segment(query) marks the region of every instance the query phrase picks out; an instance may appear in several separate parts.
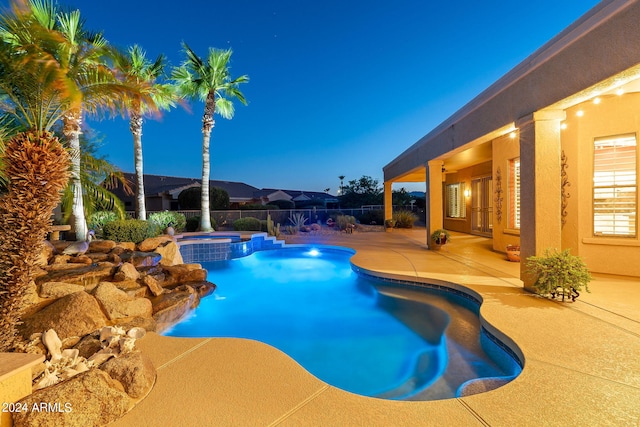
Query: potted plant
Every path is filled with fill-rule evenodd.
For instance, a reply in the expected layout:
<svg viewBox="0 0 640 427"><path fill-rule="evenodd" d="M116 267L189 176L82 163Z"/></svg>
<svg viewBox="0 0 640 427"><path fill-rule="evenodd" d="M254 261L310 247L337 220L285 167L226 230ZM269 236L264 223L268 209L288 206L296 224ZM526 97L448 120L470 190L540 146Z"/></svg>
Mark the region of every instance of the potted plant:
<svg viewBox="0 0 640 427"><path fill-rule="evenodd" d="M508 244L506 248L507 258L509 261L516 262L520 262L520 245L516 245Z"/></svg>
<svg viewBox="0 0 640 427"><path fill-rule="evenodd" d="M385 230L388 231L392 231L392 230L396 225L396 220L394 219L386 219L385 222Z"/></svg>
<svg viewBox="0 0 640 427"><path fill-rule="evenodd" d="M448 231L444 229L436 229L431 235L431 240L433 244L434 249L439 249L449 241L450 241L451 237Z"/></svg>
<svg viewBox="0 0 640 427"><path fill-rule="evenodd" d="M533 275L537 278L533 285L538 295L551 295L552 298L561 297L562 301L567 297L574 301L580 294L583 287L589 293L588 284L591 278L585 263L580 257L571 255L568 249L560 252L547 249L544 256L536 256L528 257L526 261L526 272Z"/></svg>

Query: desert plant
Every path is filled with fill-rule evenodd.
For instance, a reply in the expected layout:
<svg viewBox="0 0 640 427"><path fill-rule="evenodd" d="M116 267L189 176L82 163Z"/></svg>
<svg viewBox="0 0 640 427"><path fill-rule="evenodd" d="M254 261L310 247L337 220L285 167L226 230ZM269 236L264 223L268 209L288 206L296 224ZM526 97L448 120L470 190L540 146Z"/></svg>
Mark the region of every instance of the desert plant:
<svg viewBox="0 0 640 427"><path fill-rule="evenodd" d="M437 229L430 235L431 239L435 244L439 245L443 245L450 241L451 237L448 231L444 229Z"/></svg>
<svg viewBox="0 0 640 427"><path fill-rule="evenodd" d="M172 225L175 231L179 233L185 230L186 223L186 219L184 214L178 212L170 211L165 211L161 212L156 212L149 215L148 221L155 225L159 230L163 230L167 228L170 222Z"/></svg>
<svg viewBox="0 0 640 427"><path fill-rule="evenodd" d="M528 274L537 277L533 285L537 294L544 295L550 295L554 298L559 295L564 302L565 296L570 297L573 301L580 295L579 291L583 288L589 293L588 284L591 278L586 265L580 257L572 255L568 249L561 251L546 249L544 256L532 256L527 258L525 267Z"/></svg>
<svg viewBox="0 0 640 427"><path fill-rule="evenodd" d="M269 215L268 213L266 222L267 226L267 231L270 236L279 237L280 233L280 223L276 224L274 224L270 214Z"/></svg>
<svg viewBox="0 0 640 427"><path fill-rule="evenodd" d="M386 229L387 228L395 228L396 224L396 220L394 219L388 219L384 221Z"/></svg>
<svg viewBox="0 0 640 427"><path fill-rule="evenodd" d="M296 213L291 215L290 215L288 219L291 223L292 226L299 230L303 227L307 219L302 213Z"/></svg>
<svg viewBox="0 0 640 427"><path fill-rule="evenodd" d="M246 217L238 219L233 222L233 226L235 231L260 231L261 227L260 221L258 218L250 217Z"/></svg>
<svg viewBox="0 0 640 427"><path fill-rule="evenodd" d="M393 217L396 221L395 228L413 228L414 223L418 218L413 212L405 210L401 210L393 213Z"/></svg>
<svg viewBox="0 0 640 427"><path fill-rule="evenodd" d="M120 220L106 223L103 228L103 234L105 239L112 240L119 242L130 242L139 243L148 238L159 235L161 231L156 225L150 222L142 220L133 219L131 220Z"/></svg>
<svg viewBox="0 0 640 427"><path fill-rule="evenodd" d="M60 192L66 185L69 178L69 156L60 142L48 132L29 131L17 135L7 142L1 161L7 181L7 193L0 197L0 351L11 351L22 346L16 327L20 320L23 308L24 296L29 285L34 279L37 268L36 262L41 253L46 235L52 223L51 218L54 209L60 200Z"/></svg>
<svg viewBox="0 0 640 427"><path fill-rule="evenodd" d="M294 235L298 233L299 229L299 228L292 226L288 225L286 226L285 227L285 231L287 234Z"/></svg>
<svg viewBox="0 0 640 427"><path fill-rule="evenodd" d="M352 229L355 227L356 221L355 217L348 215L338 215L336 218L336 224L339 230L345 230Z"/></svg>
<svg viewBox="0 0 640 427"><path fill-rule="evenodd" d="M88 225L89 229L94 230L95 234L97 238L104 238L103 229L105 224L118 220L118 216L115 212L111 211L97 211L89 216Z"/></svg>

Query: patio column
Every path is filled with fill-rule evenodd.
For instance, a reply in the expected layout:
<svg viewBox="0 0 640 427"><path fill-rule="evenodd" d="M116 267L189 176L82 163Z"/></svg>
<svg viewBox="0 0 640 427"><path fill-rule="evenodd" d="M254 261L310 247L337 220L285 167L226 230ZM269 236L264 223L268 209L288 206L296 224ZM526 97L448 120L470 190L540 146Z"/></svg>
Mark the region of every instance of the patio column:
<svg viewBox="0 0 640 427"><path fill-rule="evenodd" d="M566 118L565 112L560 110L540 111L521 118L515 123L519 131L520 155L520 210L521 214L520 223L521 258L520 273L525 289L532 290L533 278L526 274L525 259L530 256L539 256L544 254L545 249L550 248L561 249L561 133L560 129L561 121Z"/></svg>
<svg viewBox="0 0 640 427"><path fill-rule="evenodd" d="M392 199L392 181L385 181L384 184L384 220L392 219L393 212Z"/></svg>
<svg viewBox="0 0 640 427"><path fill-rule="evenodd" d="M425 210L426 216L426 233L427 247L431 246L430 236L433 231L443 227L443 199L442 188L443 174L442 170L444 162L441 160L432 160L427 163L426 184L426 196L425 194L426 206Z"/></svg>

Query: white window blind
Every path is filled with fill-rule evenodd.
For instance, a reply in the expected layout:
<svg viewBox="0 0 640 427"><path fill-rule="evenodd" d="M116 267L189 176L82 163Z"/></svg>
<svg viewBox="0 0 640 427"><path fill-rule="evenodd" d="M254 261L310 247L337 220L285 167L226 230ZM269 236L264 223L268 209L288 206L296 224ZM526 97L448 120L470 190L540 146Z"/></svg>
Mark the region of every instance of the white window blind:
<svg viewBox="0 0 640 427"><path fill-rule="evenodd" d="M466 218L466 206L464 192L464 183L456 183L454 184L450 184L446 186L446 216L450 218Z"/></svg>
<svg viewBox="0 0 640 427"><path fill-rule="evenodd" d="M593 207L594 231L594 236L611 236L636 237L637 207L637 146L635 134L605 138L599 138L594 141Z"/></svg>
<svg viewBox="0 0 640 427"><path fill-rule="evenodd" d="M520 202L521 198L520 191L520 158L516 158L509 160L509 179L508 183L509 189L509 227L515 229L520 229Z"/></svg>

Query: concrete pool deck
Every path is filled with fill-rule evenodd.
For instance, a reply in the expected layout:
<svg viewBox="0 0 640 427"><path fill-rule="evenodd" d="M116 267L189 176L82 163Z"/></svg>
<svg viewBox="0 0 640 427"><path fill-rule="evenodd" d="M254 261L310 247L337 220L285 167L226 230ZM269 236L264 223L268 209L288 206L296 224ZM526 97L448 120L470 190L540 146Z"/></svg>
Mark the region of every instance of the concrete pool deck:
<svg viewBox="0 0 640 427"><path fill-rule="evenodd" d="M386 426L443 426L604 425L625 426L640 425L640 280L625 277L594 274L589 293L584 292L575 303L562 303L548 300L524 291L519 280L519 264L506 261L504 254L492 252L490 239L454 233L452 241L441 251L426 251L424 229L325 236L295 236L285 239L290 243L318 243L347 246L357 250L352 263L369 270L412 277L424 277L461 284L481 294L484 299L481 314L488 323L512 339L524 354L525 366L520 376L508 384L495 390L461 398L421 402L389 401L354 395L325 384L308 373L284 353L259 342L236 339L193 339L164 337L150 333L136 345L150 356L157 370L156 384L148 396L119 421L114 426Z"/></svg>

